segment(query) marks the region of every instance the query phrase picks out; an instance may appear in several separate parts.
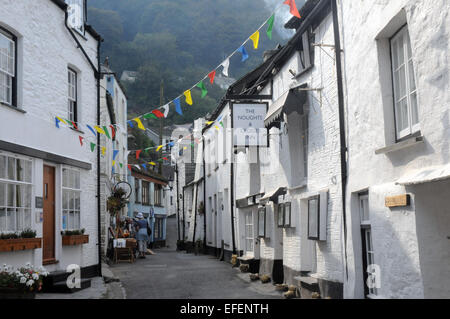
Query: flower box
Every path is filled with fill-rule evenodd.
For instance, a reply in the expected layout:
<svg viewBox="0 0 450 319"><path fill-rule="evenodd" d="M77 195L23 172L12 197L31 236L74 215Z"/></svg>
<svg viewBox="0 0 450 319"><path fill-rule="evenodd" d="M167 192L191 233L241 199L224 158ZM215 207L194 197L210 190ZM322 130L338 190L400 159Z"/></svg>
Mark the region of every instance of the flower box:
<svg viewBox="0 0 450 319"><path fill-rule="evenodd" d="M19 239L4 239L0 240L0 252L8 252L17 251L28 250L37 249L42 247L42 238L23 238Z"/></svg>
<svg viewBox="0 0 450 319"><path fill-rule="evenodd" d="M12 288L0 287L0 299L35 299L36 292L35 294L34 290L33 292L29 292L21 290L22 289Z"/></svg>
<svg viewBox="0 0 450 319"><path fill-rule="evenodd" d="M89 243L89 235L70 235L68 236L62 236L62 245L65 246L69 246L80 245L84 244Z"/></svg>

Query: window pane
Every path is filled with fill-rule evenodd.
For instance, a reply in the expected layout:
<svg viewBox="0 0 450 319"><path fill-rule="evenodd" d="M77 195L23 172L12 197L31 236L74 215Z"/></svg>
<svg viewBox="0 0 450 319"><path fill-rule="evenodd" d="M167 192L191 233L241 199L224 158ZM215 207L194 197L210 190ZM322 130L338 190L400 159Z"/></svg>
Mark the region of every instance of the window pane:
<svg viewBox="0 0 450 319"><path fill-rule="evenodd" d="M411 96L410 101L411 99L411 107L412 123L413 125L419 123L418 108L417 99L417 95L416 93L412 93Z"/></svg>
<svg viewBox="0 0 450 319"><path fill-rule="evenodd" d="M410 92L412 92L416 90L416 85L415 80L414 69L412 60L411 60L408 65L409 65L408 69L409 77L409 82Z"/></svg>
<svg viewBox="0 0 450 319"><path fill-rule="evenodd" d="M14 207L15 201L15 186L12 184L7 184L7 206L10 207Z"/></svg>
<svg viewBox="0 0 450 319"><path fill-rule="evenodd" d="M25 229L23 227L23 209L17 209L16 214L16 218L17 224L16 228L17 230L21 230Z"/></svg>
<svg viewBox="0 0 450 319"><path fill-rule="evenodd" d="M319 208L318 204L318 199L310 199L308 203L308 226L309 232L308 230L309 237L313 238L317 238L318 236L318 208Z"/></svg>
<svg viewBox="0 0 450 319"><path fill-rule="evenodd" d="M68 187L68 171L67 169L63 169L63 187Z"/></svg>
<svg viewBox="0 0 450 319"><path fill-rule="evenodd" d="M398 66L399 66L403 65L405 61L404 52L404 42L403 35L399 35L401 36L398 39L397 50L398 62Z"/></svg>
<svg viewBox="0 0 450 319"><path fill-rule="evenodd" d="M69 216L68 229L73 230L74 228L74 213L75 212L71 211L69 212Z"/></svg>
<svg viewBox="0 0 450 319"><path fill-rule="evenodd" d="M285 223L284 221L285 226L291 226L291 205L287 205L286 203L285 208Z"/></svg>
<svg viewBox="0 0 450 319"><path fill-rule="evenodd" d="M2 207L6 206L6 184L2 183L0 183L0 207Z"/></svg>
<svg viewBox="0 0 450 319"><path fill-rule="evenodd" d="M8 157L8 165L7 174L7 178L11 180L15 180L15 159L10 157Z"/></svg>
<svg viewBox="0 0 450 319"><path fill-rule="evenodd" d="M74 212L74 222L73 229L77 229L76 230L80 229L80 212L78 211L79 212Z"/></svg>
<svg viewBox="0 0 450 319"><path fill-rule="evenodd" d="M6 161L6 157L0 155L0 178L5 178L6 176L6 166L7 168Z"/></svg>
<svg viewBox="0 0 450 319"><path fill-rule="evenodd" d="M75 182L74 187L75 189L79 189L81 188L80 185L80 173L79 171L75 171Z"/></svg>
<svg viewBox="0 0 450 319"><path fill-rule="evenodd" d="M67 229L68 223L68 211L66 210L63 211L62 227L65 231Z"/></svg>
<svg viewBox="0 0 450 319"><path fill-rule="evenodd" d="M23 210L24 218L24 228L31 228L31 210L29 209L25 209Z"/></svg>
<svg viewBox="0 0 450 319"><path fill-rule="evenodd" d="M72 210L75 208L74 195L75 194L71 193L69 195L69 209Z"/></svg>
<svg viewBox="0 0 450 319"><path fill-rule="evenodd" d="M403 99L401 102L397 103L397 114L396 112L397 120L397 127L399 132L404 130L408 128L409 124L408 115L408 109L406 99Z"/></svg>
<svg viewBox="0 0 450 319"><path fill-rule="evenodd" d="M68 209L69 207L69 194L67 190L63 190L63 194L62 205L63 209Z"/></svg>
<svg viewBox="0 0 450 319"><path fill-rule="evenodd" d="M398 69L399 65L398 56L398 41L393 41L392 44L392 49L393 67L394 71Z"/></svg>
<svg viewBox="0 0 450 319"><path fill-rule="evenodd" d="M75 210L78 210L79 212L80 208L80 193L76 192L74 195L75 207L74 205Z"/></svg>
<svg viewBox="0 0 450 319"><path fill-rule="evenodd" d="M7 209L7 230L10 231L16 231L16 213L15 209Z"/></svg>
<svg viewBox="0 0 450 319"><path fill-rule="evenodd" d="M6 231L6 209L4 208L0 208L0 231Z"/></svg>

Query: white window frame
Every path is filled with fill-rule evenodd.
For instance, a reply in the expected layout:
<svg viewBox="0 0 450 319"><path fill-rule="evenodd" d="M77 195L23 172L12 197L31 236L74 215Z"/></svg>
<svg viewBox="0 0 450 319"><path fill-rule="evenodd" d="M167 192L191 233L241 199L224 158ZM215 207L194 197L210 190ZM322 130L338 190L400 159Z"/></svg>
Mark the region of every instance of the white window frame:
<svg viewBox="0 0 450 319"><path fill-rule="evenodd" d="M61 226L62 230L81 230L81 196L82 192L81 187L81 173L79 170L67 167L62 168L62 178L61 176L62 184L62 207ZM73 174L73 181L70 177L70 174ZM65 181L65 176L69 176L67 181ZM66 170L69 174L69 175L64 174ZM76 200L77 198L79 201L78 206ZM78 177L78 186L77 183L77 175Z"/></svg>
<svg viewBox="0 0 450 319"><path fill-rule="evenodd" d="M30 229L32 226L32 215L33 181L33 163L31 159L0 153L0 160L5 159L5 165L3 173L0 171L0 184L5 186L0 188L0 192L4 195L0 195L0 199L3 198L0 202L0 233L6 233L19 232L25 229ZM21 181L17 177L17 161L26 162L30 165L29 178L25 180L24 176ZM24 188L28 188L28 193L25 191L22 195L21 203L18 202L17 191ZM12 201L12 205L9 205L8 200L9 191L11 191L11 186L14 193ZM9 175L8 168L11 160L13 163L13 176ZM12 221L8 221L8 216L12 216L14 213L13 221ZM24 219L28 213L28 220ZM9 225L12 222L13 226Z"/></svg>
<svg viewBox="0 0 450 319"><path fill-rule="evenodd" d="M410 39L407 25L406 25L396 33L390 40L392 76L394 95L394 104L395 120L397 139L401 139L420 131L420 125L418 105L418 96L416 79L414 71L414 66ZM407 119L406 118L407 124L403 130L400 124L405 120L401 114L401 110L400 109L401 103L406 103ZM399 96L401 78L403 76L405 95ZM416 105L416 110L413 110L413 96L415 96ZM403 54L403 62L400 64L399 53ZM413 113L415 113L417 118L417 122L413 123ZM394 65L397 60L398 66Z"/></svg>
<svg viewBox="0 0 450 319"><path fill-rule="evenodd" d="M13 94L15 82L16 74L16 38L6 30L4 32L0 27L0 41L4 41L9 44L10 49L5 52L0 49L0 102L13 107Z"/></svg>
<svg viewBox="0 0 450 319"><path fill-rule="evenodd" d="M65 0L65 1L68 5L67 11L69 16L68 19L68 23L71 27L82 35L84 36L85 32L85 19L86 21L85 12L85 0ZM79 5L79 8L77 8L77 5Z"/></svg>
<svg viewBox="0 0 450 319"><path fill-rule="evenodd" d="M245 213L245 252L247 256L252 257L254 256L254 228L253 213L254 212L250 211Z"/></svg>
<svg viewBox="0 0 450 319"><path fill-rule="evenodd" d="M68 68L68 119L71 121L77 122L78 118L77 117L78 99L77 95L78 93L78 87L77 82L78 78L77 76L77 72L70 68Z"/></svg>

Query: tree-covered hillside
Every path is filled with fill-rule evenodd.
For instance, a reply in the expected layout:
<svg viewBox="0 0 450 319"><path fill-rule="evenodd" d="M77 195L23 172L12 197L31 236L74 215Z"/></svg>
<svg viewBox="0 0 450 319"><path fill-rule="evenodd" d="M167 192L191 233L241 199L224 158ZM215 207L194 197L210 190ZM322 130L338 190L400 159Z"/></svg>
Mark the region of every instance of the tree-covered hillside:
<svg viewBox="0 0 450 319"><path fill-rule="evenodd" d="M111 68L120 76L123 70L139 71L138 80L133 84L125 84L129 100L129 115L144 113L158 106L160 83L163 79L166 101L171 100L193 85L231 53L269 17L270 11L262 0L89 0L88 20L105 40L102 46L103 58L108 55ZM172 112L165 124L191 122L214 108L224 92L219 87L207 84L208 96L201 100L199 90L193 92L194 106L183 105L184 117ZM245 47L251 58L242 64L240 53L231 59L230 76L237 79L261 62L263 51L275 47L277 43L282 42L276 31L273 35L273 40L268 40L263 27L259 51L254 51L250 43Z"/></svg>

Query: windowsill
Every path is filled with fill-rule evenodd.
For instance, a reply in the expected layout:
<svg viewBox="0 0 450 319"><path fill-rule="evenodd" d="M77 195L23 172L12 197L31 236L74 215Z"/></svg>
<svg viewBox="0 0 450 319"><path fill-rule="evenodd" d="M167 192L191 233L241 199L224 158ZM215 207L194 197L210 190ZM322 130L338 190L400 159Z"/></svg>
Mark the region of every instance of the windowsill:
<svg viewBox="0 0 450 319"><path fill-rule="evenodd" d="M27 113L26 111L18 107L13 106L6 104L0 102L0 106L2 106L10 109L24 114Z"/></svg>
<svg viewBox="0 0 450 319"><path fill-rule="evenodd" d="M378 295L368 294L370 295L365 296L369 299L387 299L383 297Z"/></svg>
<svg viewBox="0 0 450 319"><path fill-rule="evenodd" d="M376 150L375 153L376 155L385 154L398 151L407 148L424 143L424 137L422 136L414 136L401 141L396 143L392 145Z"/></svg>
<svg viewBox="0 0 450 319"><path fill-rule="evenodd" d="M292 188L288 188L289 191L293 191L303 188L307 186L307 181L305 178L301 183L296 186L290 187Z"/></svg>

